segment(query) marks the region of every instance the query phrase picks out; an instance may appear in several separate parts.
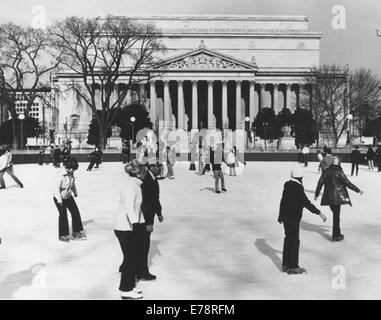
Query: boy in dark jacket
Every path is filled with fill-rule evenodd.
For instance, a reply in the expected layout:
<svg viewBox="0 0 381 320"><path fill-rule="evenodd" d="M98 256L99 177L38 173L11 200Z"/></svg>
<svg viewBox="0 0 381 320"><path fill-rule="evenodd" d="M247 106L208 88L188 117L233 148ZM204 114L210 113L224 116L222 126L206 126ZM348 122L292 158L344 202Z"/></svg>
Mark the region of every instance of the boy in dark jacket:
<svg viewBox="0 0 381 320"><path fill-rule="evenodd" d="M355 168L356 168L356 176L358 176L359 166L359 165L361 161L361 154L359 150L358 151L359 147L357 146L356 145L355 150L352 151L351 156L352 169L351 170L351 176L353 176Z"/></svg>
<svg viewBox="0 0 381 320"><path fill-rule="evenodd" d="M297 274L306 273L306 269L299 267L298 263L299 257L299 247L300 243L299 238L299 226L302 216L303 208L306 208L313 213L320 215L323 221L327 221L325 215L310 202L304 192L304 188L302 183L303 175L303 169L297 165L291 172L291 179L285 183L282 197L280 207L278 222L283 224L285 232L283 251L283 256L282 269L289 274Z"/></svg>

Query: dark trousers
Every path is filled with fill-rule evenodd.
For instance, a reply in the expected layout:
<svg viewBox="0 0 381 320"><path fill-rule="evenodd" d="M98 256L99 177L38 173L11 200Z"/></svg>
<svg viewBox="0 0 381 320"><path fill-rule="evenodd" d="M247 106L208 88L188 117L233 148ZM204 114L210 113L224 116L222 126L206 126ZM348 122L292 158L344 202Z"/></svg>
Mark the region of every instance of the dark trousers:
<svg viewBox="0 0 381 320"><path fill-rule="evenodd" d="M288 268L295 268L299 267L298 262L299 264L299 248L300 244L299 235L299 227L300 221L292 219L288 219L283 221L284 231L285 229L285 235L283 249L283 260L282 265Z"/></svg>
<svg viewBox="0 0 381 320"><path fill-rule="evenodd" d="M351 175L353 176L354 172L355 168L356 170L356 177L358 174L359 168L359 164L357 163L352 163Z"/></svg>
<svg viewBox="0 0 381 320"><path fill-rule="evenodd" d="M138 263L137 273L138 277L143 277L143 276L148 274L149 273L148 262L148 258L150 247L150 240L151 232L147 232L146 228L144 231L143 237L144 235L144 246L142 256L142 258L139 264Z"/></svg>
<svg viewBox="0 0 381 320"><path fill-rule="evenodd" d="M4 174L7 173L8 173L13 180L19 185L21 186L22 184L20 180L14 175L13 166L12 164L11 166L6 168L0 172L0 181L1 187L5 188L5 183L3 177Z"/></svg>
<svg viewBox="0 0 381 320"><path fill-rule="evenodd" d="M67 199L63 199L62 205L58 204L57 199L54 197L53 199L59 213L59 236L69 236L69 227L67 213L67 208L71 214L72 222L72 229L73 233L83 231L83 227L79 210L75 201L73 197Z"/></svg>
<svg viewBox="0 0 381 320"><path fill-rule="evenodd" d="M222 170L215 170L217 171L213 171L215 180L215 190L218 191L219 191L219 180L221 180L221 188L224 189L225 189L225 185L224 176Z"/></svg>
<svg viewBox="0 0 381 320"><path fill-rule="evenodd" d="M119 269L121 273L121 279L119 289L121 291L131 291L135 287L136 283L136 278L137 274L138 266L142 264L143 257L145 244L144 241L145 224L135 224L132 231L122 231L114 230L115 233L119 241L122 250L123 256L123 261Z"/></svg>
<svg viewBox="0 0 381 320"><path fill-rule="evenodd" d="M96 163L96 159L91 159L88 167L87 170L91 171L94 166Z"/></svg>
<svg viewBox="0 0 381 320"><path fill-rule="evenodd" d="M330 205L331 210L333 214L333 228L332 237L335 237L341 235L340 224L340 210L341 206L339 205Z"/></svg>

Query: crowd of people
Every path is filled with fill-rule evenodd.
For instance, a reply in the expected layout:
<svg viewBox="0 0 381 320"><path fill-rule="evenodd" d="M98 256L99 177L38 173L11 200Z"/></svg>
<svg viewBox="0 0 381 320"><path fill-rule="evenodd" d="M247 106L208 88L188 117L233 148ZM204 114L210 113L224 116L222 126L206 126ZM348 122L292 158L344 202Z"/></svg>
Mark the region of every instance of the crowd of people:
<svg viewBox="0 0 381 320"><path fill-rule="evenodd" d="M119 289L122 299L143 299L143 292L135 287L139 280L151 281L156 279L156 275L151 274L148 264L148 256L150 248L150 238L153 231L155 215L160 222L164 221L160 199L160 189L158 180L164 178L164 163L167 167L167 178L173 181L176 152L174 147L169 146L163 149L164 159L144 148L134 161L130 159L130 146L124 143L121 158L124 165L125 178L119 194L119 205L114 222L114 233L120 245L123 257L119 270L121 274ZM309 149L305 145L298 156L299 164L291 170L291 179L285 183L280 203L278 222L283 224L285 236L283 246L282 270L290 274L307 273L306 269L299 266L299 250L300 244L299 231L304 207L318 216L325 222L327 218L306 196L303 185L304 167L308 166ZM84 230L80 212L75 199L78 195L74 174L79 166L69 147L65 146L61 149L56 145L51 152L54 166L59 168L62 161L64 167L58 172L53 191L53 200L58 212L58 240L66 242L73 240L86 240L87 236ZM323 152L318 152L318 170L321 174L315 189L315 202L324 188L320 206L330 206L333 215L332 241L338 242L344 239L340 226L341 205L351 205L348 189L363 195L362 190L349 181L341 166L341 159L333 154L330 148L324 147ZM230 176L236 176L235 167L240 163L237 154L237 149L233 148L225 153L224 147L220 142L213 147L199 146L198 165L198 174L203 176L208 169L213 171L216 193L227 192L222 165L227 165ZM371 146L363 156L356 145L351 154L351 175L358 175L359 165L363 159L367 159L369 170L373 170L373 161L377 160L379 172L381 165L381 145L374 151ZM3 176L7 172L22 189L23 185L14 174L11 150L9 146L2 146L0 150L0 188L5 188ZM102 157L102 151L97 147L89 154L90 162L87 170L91 171L94 166L98 167ZM67 211L71 214L72 235L69 234L69 225ZM40 159L39 164L45 163Z"/></svg>

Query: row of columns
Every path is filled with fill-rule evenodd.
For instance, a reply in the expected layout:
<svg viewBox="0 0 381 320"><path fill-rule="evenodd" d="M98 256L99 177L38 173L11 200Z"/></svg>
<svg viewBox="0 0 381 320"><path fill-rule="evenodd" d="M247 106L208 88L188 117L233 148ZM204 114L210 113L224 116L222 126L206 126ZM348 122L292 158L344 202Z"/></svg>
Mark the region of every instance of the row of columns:
<svg viewBox="0 0 381 320"><path fill-rule="evenodd" d="M259 106L255 105L255 81L249 81L249 115L241 115L241 107L242 91L241 89L242 81L238 80L236 83L236 106L236 128L243 129L243 116L249 116L251 123L260 108L268 107L264 104L266 91L266 83L260 83L260 93ZM182 128L185 129L184 116L185 118L184 98L183 81L177 81L178 99L177 104L178 110L178 128ZM197 85L198 81L192 81L192 129L198 129L198 92ZM227 129L228 113L228 102L227 89L228 81L222 81L222 127ZM213 129L213 105L213 81L208 81L208 96L207 129ZM163 81L164 93L164 119L168 124L170 117L170 102L169 81ZM150 81L150 107L151 119L156 119L156 101L157 97L155 81ZM279 84L276 82L273 86L273 104L276 109L279 104L279 99L278 95L279 89ZM285 96L287 109L291 109L290 101L291 99L291 83L286 83L286 91ZM281 110L276 110L274 111L278 112Z"/></svg>

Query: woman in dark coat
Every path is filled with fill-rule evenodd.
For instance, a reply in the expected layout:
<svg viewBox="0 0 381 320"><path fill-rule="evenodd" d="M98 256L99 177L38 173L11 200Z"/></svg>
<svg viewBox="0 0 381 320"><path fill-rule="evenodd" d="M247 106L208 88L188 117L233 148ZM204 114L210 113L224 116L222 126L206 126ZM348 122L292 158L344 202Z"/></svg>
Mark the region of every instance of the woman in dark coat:
<svg viewBox="0 0 381 320"><path fill-rule="evenodd" d="M338 157L334 157L332 165L325 170L323 172L319 180L315 193L315 200L317 199L324 184L324 191L321 202L321 206L330 206L331 210L333 213L333 226L332 241L340 241L344 239L344 235L341 234L340 225L340 213L341 205L347 204L352 205L349 196L347 188L363 195L363 191L351 183L345 175L340 165L340 160Z"/></svg>
<svg viewBox="0 0 381 320"><path fill-rule="evenodd" d="M376 154L372 147L370 146L369 146L366 156L366 157L368 161L368 166L369 170L373 170L374 168L374 159L376 158Z"/></svg>

